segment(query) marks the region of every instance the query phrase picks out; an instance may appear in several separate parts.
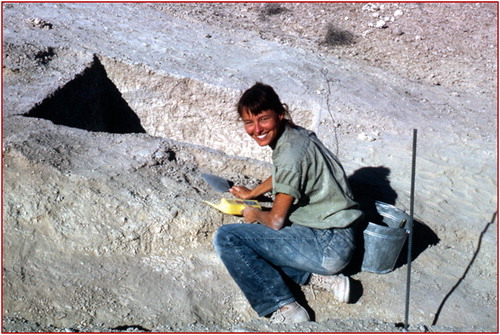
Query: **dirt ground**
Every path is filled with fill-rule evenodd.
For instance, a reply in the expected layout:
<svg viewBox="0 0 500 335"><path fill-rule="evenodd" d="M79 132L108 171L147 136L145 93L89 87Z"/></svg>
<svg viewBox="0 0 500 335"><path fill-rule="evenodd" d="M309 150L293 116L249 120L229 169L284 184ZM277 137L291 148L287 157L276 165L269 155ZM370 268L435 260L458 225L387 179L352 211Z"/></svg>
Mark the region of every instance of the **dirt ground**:
<svg viewBox="0 0 500 335"><path fill-rule="evenodd" d="M202 202L231 196L213 191L200 176L210 172L251 187L270 175L270 150L257 148L243 133L233 107L242 91L257 81L269 82L289 105L295 122L315 131L323 142L341 159L358 198L386 201L409 214L412 130L418 129L414 248L409 323L413 332L498 332L497 133L498 3L414 3L2 3L3 31L3 136L3 332L400 332L404 318L407 267L403 255L392 272L384 275L361 270L359 253L347 271L354 286L350 304L338 304L326 293L306 287L296 288L298 299L306 305L315 321L297 325L274 325L256 316L214 253L211 238L219 225L242 220L220 213Z"/></svg>

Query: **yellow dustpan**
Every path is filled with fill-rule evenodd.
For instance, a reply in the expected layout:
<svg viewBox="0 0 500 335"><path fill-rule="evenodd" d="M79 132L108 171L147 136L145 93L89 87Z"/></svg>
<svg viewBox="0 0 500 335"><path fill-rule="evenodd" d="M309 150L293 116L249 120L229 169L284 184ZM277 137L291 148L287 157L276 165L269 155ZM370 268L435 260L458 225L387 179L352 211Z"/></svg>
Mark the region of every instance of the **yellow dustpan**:
<svg viewBox="0 0 500 335"><path fill-rule="evenodd" d="M246 206L262 209L259 202L255 200L228 199L222 198L219 204L215 204L207 201L203 201L206 203L226 214L236 215L241 216L242 211Z"/></svg>

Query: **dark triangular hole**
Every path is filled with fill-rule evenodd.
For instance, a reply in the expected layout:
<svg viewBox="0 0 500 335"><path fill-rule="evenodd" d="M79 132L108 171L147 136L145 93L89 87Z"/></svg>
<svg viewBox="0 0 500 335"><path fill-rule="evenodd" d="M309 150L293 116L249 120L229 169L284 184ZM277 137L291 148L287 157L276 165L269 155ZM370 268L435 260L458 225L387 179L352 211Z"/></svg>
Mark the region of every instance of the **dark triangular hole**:
<svg viewBox="0 0 500 335"><path fill-rule="evenodd" d="M95 55L92 64L72 80L49 96L24 115L30 117L47 119L56 124L93 131L116 133L145 133L138 116L128 105L115 85L108 77L104 67Z"/></svg>

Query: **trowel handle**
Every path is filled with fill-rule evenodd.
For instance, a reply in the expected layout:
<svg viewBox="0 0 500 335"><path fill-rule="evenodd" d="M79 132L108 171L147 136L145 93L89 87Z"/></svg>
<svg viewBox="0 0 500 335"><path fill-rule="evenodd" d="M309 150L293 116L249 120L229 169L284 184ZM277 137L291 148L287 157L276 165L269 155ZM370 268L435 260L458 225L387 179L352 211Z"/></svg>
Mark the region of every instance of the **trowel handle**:
<svg viewBox="0 0 500 335"><path fill-rule="evenodd" d="M404 228L406 224L407 220L405 219L403 219L399 225L399 228Z"/></svg>

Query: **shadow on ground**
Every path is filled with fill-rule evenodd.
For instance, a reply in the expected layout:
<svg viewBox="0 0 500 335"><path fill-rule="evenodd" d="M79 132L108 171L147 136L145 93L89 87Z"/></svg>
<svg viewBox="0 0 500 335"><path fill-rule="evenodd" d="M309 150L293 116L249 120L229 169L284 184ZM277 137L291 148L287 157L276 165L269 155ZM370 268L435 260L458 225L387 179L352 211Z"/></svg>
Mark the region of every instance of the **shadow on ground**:
<svg viewBox="0 0 500 335"><path fill-rule="evenodd" d="M398 196L394 189L391 187L389 178L391 170L386 167L380 166L378 167L368 167L362 168L356 171L348 178L355 200L360 204L361 208L365 214L363 221L359 223L356 229L356 238L357 248L350 265L343 271L347 275L353 275L361 271L365 249L363 232L366 228L369 222L378 223L380 220L375 204L378 201L391 205L395 205ZM423 252L429 247L438 244L440 240L438 236L425 224L413 219L413 232L412 255L411 260L414 261ZM396 269L406 264L408 257L408 238L407 238L393 269Z"/></svg>

